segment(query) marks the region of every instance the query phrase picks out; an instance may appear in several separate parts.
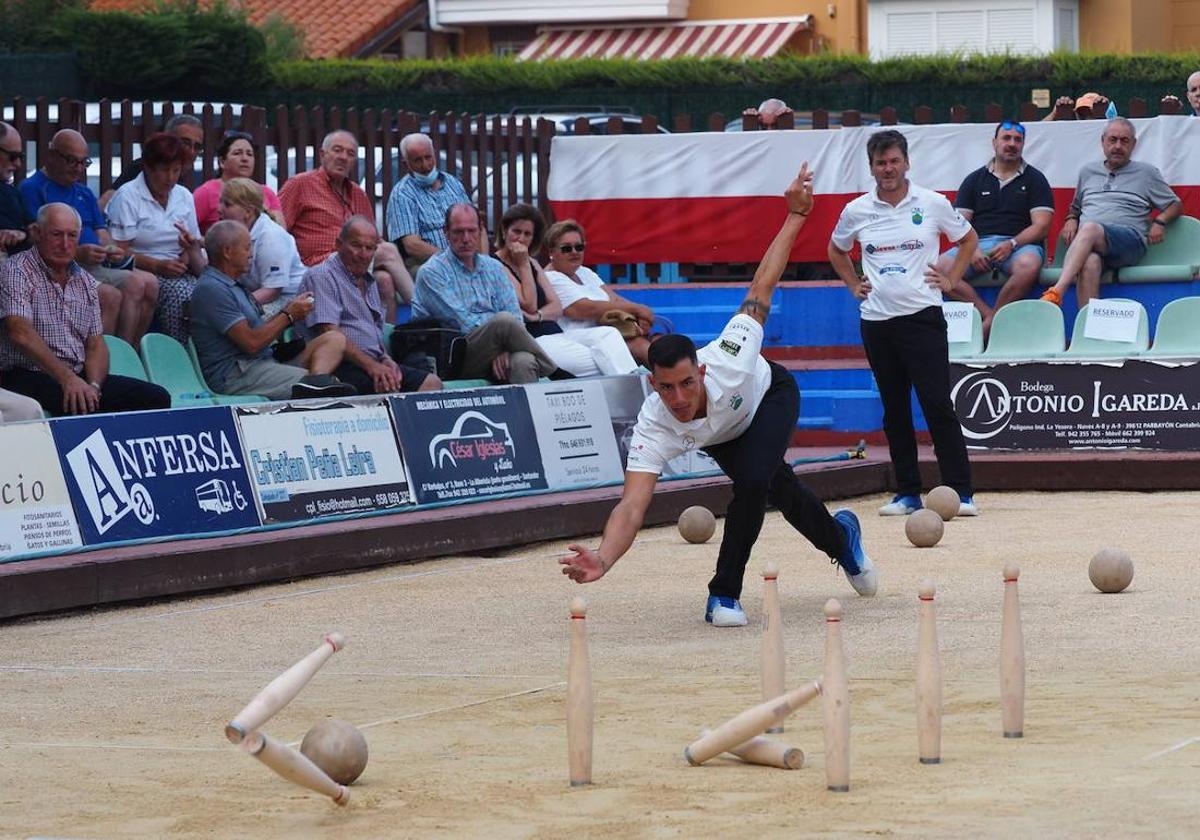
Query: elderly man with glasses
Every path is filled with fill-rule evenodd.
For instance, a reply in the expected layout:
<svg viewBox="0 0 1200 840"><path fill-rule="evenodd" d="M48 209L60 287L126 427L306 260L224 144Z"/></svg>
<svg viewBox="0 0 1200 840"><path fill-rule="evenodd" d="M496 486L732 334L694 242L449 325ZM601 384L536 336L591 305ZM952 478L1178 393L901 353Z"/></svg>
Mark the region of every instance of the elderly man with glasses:
<svg viewBox="0 0 1200 840"><path fill-rule="evenodd" d="M177 114L166 122L163 131L178 138L184 152L180 177L178 183L190 191L194 185L195 159L203 153L205 147L203 125L199 118L191 114ZM140 157L133 160L114 182L111 188L100 196L100 204L105 210L116 190L137 178L143 171L143 161Z"/></svg>
<svg viewBox="0 0 1200 840"><path fill-rule="evenodd" d="M152 321L158 295L158 280L152 273L132 268L133 256L114 243L108 229L108 223L95 195L85 182L86 169L91 163L85 138L76 130L62 129L52 137L42 167L33 175L22 182L19 189L29 213L36 216L41 207L49 203L62 203L76 210L82 223L76 260L102 285L99 290L104 332L117 335L135 348Z"/></svg>
<svg viewBox="0 0 1200 840"><path fill-rule="evenodd" d="M996 126L992 143L994 156L987 164L967 175L958 190L954 205L961 215L971 223L979 239L978 247L964 275L948 293L951 298L972 303L981 313L984 336L988 334L996 309L1026 297L1037 282L1045 257L1045 241L1050 229L1054 211L1053 192L1044 174L1023 160L1026 128L1020 122L1004 121ZM986 303L969 281L990 276L997 269L1008 277L999 293L994 308ZM959 251L955 246L942 255L938 266L947 273Z"/></svg>
<svg viewBox="0 0 1200 840"><path fill-rule="evenodd" d="M9 124L0 122L0 261L29 247L29 226L35 221L26 208L20 194L11 182L15 173L24 166L24 149L22 139L16 130Z"/></svg>

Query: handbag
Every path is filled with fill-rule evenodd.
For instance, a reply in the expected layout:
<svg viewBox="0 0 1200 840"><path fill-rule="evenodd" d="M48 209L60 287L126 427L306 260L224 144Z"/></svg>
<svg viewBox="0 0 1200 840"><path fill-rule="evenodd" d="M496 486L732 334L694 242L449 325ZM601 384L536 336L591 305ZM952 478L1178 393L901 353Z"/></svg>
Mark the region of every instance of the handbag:
<svg viewBox="0 0 1200 840"><path fill-rule="evenodd" d="M467 346L466 338L460 331L437 319L432 317L418 319L396 326L391 335L389 353L396 363L427 370L443 379L453 379L458 377L465 359Z"/></svg>
<svg viewBox="0 0 1200 840"><path fill-rule="evenodd" d="M608 310L599 318L599 325L615 327L625 340L640 337L643 333L636 317L631 313L620 310Z"/></svg>

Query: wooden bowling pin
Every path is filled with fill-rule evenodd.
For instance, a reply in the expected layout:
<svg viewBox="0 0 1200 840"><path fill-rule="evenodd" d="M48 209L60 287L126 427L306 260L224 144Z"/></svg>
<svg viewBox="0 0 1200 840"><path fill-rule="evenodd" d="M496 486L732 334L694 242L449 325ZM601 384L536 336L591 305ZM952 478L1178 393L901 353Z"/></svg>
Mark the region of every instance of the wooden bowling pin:
<svg viewBox="0 0 1200 840"><path fill-rule="evenodd" d="M590 785L592 779L592 759L594 708L585 621L587 607L583 598L575 597L570 606L568 671L566 712L570 786Z"/></svg>
<svg viewBox="0 0 1200 840"><path fill-rule="evenodd" d="M761 675L762 699L766 701L783 694L786 690L785 679L785 663L780 606L777 582L778 566L774 561L768 561L762 572L764 581L763 588L761 660ZM778 724L768 729L767 733L780 733L785 729L781 720Z"/></svg>
<svg viewBox="0 0 1200 840"><path fill-rule="evenodd" d="M310 680L332 654L342 649L347 642L341 633L334 632L327 635L319 647L293 665L273 680L252 699L225 728L226 737L234 744L240 743L250 732L262 726L289 703Z"/></svg>
<svg viewBox="0 0 1200 840"><path fill-rule="evenodd" d="M921 764L940 764L942 704L942 681L934 599L935 595L935 586L932 580L923 580L919 586L919 630L916 672L916 688L919 758Z"/></svg>
<svg viewBox="0 0 1200 840"><path fill-rule="evenodd" d="M774 724L821 693L822 689L819 681L813 681L775 698L747 709L701 737L684 749L684 756L691 765L699 765L723 752L728 751L761 734Z"/></svg>
<svg viewBox="0 0 1200 840"><path fill-rule="evenodd" d="M849 769L850 763L848 686L841 628L843 609L837 599L831 599L825 605L826 629L825 662L823 680L823 706L826 773L828 790L835 792L849 792Z"/></svg>
<svg viewBox="0 0 1200 840"><path fill-rule="evenodd" d="M1018 589L1019 567L1011 562L1003 569L1004 593L1001 638L1001 695L1002 729L1004 738L1023 738L1025 686L1025 658Z"/></svg>
<svg viewBox="0 0 1200 840"><path fill-rule="evenodd" d="M785 769L798 769L803 766L804 756L803 751L783 743L762 737L756 737L727 751L748 763Z"/></svg>
<svg viewBox="0 0 1200 840"><path fill-rule="evenodd" d="M261 731L253 730L240 742L244 749L280 776L292 782L329 797L338 805L345 806L351 797L348 788L335 782L315 764L300 752L274 739Z"/></svg>

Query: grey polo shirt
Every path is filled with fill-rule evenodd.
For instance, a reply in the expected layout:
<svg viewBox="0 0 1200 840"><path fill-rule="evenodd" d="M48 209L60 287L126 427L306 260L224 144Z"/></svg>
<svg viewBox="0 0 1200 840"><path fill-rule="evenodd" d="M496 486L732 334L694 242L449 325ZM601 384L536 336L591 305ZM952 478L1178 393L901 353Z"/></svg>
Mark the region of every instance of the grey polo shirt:
<svg viewBox="0 0 1200 840"><path fill-rule="evenodd" d="M1140 161L1131 161L1119 169L1109 170L1102 161L1085 164L1081 170L1070 212L1084 222L1127 226L1139 231L1144 241L1148 236L1151 209L1162 210L1180 200L1164 179L1157 167Z"/></svg>
<svg viewBox="0 0 1200 840"><path fill-rule="evenodd" d="M227 331L244 319L252 330L263 322L261 311L248 292L234 280L210 265L201 275L191 297L191 334L207 383L219 392L224 390L227 377L238 359L273 359L272 349L269 345L253 355L247 354L227 336Z"/></svg>

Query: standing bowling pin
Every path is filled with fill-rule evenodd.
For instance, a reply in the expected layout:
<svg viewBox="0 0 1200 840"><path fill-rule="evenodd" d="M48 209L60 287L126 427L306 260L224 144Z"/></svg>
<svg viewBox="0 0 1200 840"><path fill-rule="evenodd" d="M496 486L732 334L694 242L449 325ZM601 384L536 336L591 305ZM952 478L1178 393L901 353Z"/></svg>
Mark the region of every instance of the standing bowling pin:
<svg viewBox="0 0 1200 840"><path fill-rule="evenodd" d="M823 696L825 759L827 782L827 790L835 792L849 792L850 761L848 687L841 627L843 608L836 599L830 599L824 606L826 621L825 663L823 681Z"/></svg>
<svg viewBox="0 0 1200 840"><path fill-rule="evenodd" d="M570 604L568 673L567 688L567 730L570 782L571 787L591 784L592 779L592 749L594 714L593 698L585 623L586 603L582 597L576 597Z"/></svg>
<svg viewBox="0 0 1200 840"><path fill-rule="evenodd" d="M1025 658L1018 589L1019 567L1011 562L1003 569L1004 589L1003 612L1001 638L1001 695L1002 729L1004 738L1023 738L1025 686Z"/></svg>
<svg viewBox="0 0 1200 840"><path fill-rule="evenodd" d="M762 699L766 701L785 693L785 663L780 606L777 582L778 566L774 561L768 561L763 570L762 644L761 651L761 673ZM779 733L785 730L781 720L778 724L767 730L768 733Z"/></svg>
<svg viewBox="0 0 1200 840"><path fill-rule="evenodd" d="M329 797L338 805L343 806L349 801L350 793L346 787L335 782L311 760L298 751L273 739L262 731L253 730L240 742L244 749L283 778Z"/></svg>
<svg viewBox="0 0 1200 840"><path fill-rule="evenodd" d="M916 671L916 692L918 725L919 759L921 764L940 764L942 704L942 681L934 599L935 586L932 580L922 580L919 586L919 632Z"/></svg>
<svg viewBox="0 0 1200 840"><path fill-rule="evenodd" d="M262 726L289 703L310 680L331 655L344 647L347 642L341 633L334 632L327 635L320 646L274 679L225 727L225 734L231 743L238 744L252 731Z"/></svg>

